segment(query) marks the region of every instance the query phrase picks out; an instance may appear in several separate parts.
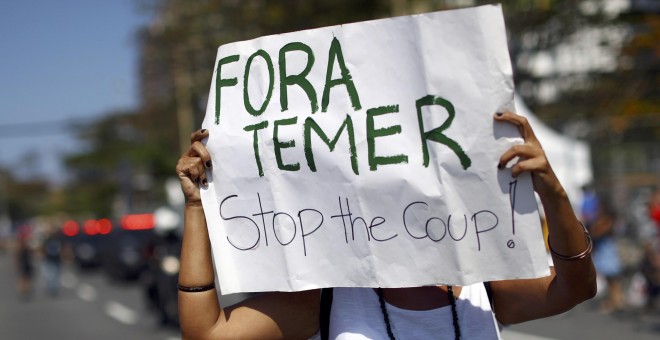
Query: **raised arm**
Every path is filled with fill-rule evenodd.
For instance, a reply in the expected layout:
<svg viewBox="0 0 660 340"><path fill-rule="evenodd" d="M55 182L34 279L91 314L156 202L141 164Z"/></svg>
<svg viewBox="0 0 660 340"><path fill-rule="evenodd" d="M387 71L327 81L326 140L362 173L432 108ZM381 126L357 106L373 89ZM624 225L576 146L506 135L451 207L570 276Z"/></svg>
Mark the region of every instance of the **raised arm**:
<svg viewBox="0 0 660 340"><path fill-rule="evenodd" d="M526 118L509 112L495 114L495 121L515 124L519 128L524 139L524 144L514 146L501 156L498 168L502 168L517 156L519 161L511 168L514 177L524 172L531 172L534 189L540 197L548 224L549 240L554 265L551 276L539 279L498 281L492 283L495 313L499 321L505 324L517 323L554 315L567 311L580 303L593 297L596 291L595 271L590 255L591 241L583 227L575 215L566 193L553 171L539 142Z"/></svg>
<svg viewBox="0 0 660 340"><path fill-rule="evenodd" d="M320 291L311 291L292 293L264 293L227 308L220 306L213 283L215 277L211 254L211 246L207 230L206 220L201 202L199 187L207 184L205 171L213 166L208 152L200 141L209 136L208 130L198 130L191 135L191 147L179 159L176 169L186 201L184 211L184 231L181 255L181 269L179 275L179 309L181 330L184 339L285 338L308 338L318 330Z"/></svg>

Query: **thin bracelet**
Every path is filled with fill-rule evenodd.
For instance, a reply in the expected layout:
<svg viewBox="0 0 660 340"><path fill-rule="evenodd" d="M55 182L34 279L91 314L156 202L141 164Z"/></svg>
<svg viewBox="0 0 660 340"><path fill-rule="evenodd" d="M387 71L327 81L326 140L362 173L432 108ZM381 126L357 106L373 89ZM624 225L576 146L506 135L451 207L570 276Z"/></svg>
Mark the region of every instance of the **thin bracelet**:
<svg viewBox="0 0 660 340"><path fill-rule="evenodd" d="M177 284L178 290L184 292L193 292L191 293L202 292L207 291L215 288L215 282L210 283L212 284L201 286L195 286L191 287L180 285L182 284Z"/></svg>
<svg viewBox="0 0 660 340"><path fill-rule="evenodd" d="M550 244L550 235L548 235L548 246L552 254L561 260L567 261L571 261L578 260L585 258L590 254L593 248L593 242L591 237L585 226L580 222L581 225L584 231L586 242L587 240L587 249L577 255L569 256L562 255L553 250Z"/></svg>

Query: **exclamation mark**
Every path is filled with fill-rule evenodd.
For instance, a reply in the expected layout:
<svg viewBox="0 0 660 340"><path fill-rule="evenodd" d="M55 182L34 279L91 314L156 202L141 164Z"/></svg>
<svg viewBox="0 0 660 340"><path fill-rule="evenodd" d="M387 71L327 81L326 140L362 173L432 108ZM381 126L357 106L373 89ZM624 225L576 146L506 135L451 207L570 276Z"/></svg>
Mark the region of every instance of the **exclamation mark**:
<svg viewBox="0 0 660 340"><path fill-rule="evenodd" d="M514 216L515 206L516 192L517 184L517 180L515 180L509 183L509 194L511 209L512 234L515 235L515 220ZM507 242L507 246L510 248L515 248L515 243L513 239L512 239Z"/></svg>

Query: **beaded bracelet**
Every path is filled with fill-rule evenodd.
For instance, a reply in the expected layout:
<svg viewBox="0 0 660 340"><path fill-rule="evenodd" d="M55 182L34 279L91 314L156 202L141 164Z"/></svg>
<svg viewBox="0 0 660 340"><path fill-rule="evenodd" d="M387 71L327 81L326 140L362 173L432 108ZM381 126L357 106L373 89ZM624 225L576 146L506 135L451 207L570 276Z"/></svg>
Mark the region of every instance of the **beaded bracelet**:
<svg viewBox="0 0 660 340"><path fill-rule="evenodd" d="M580 222L581 225L584 231L586 242L587 240L587 249L582 252L576 255L570 256L562 255L553 250L550 244L550 237L548 234L548 245L551 252L554 256L561 260L568 261L579 260L587 257L591 252L593 248L593 242L591 237L585 226Z"/></svg>
<svg viewBox="0 0 660 340"><path fill-rule="evenodd" d="M191 293L202 292L207 291L215 288L215 282L210 283L212 284L202 286L198 286L190 287L177 284L178 290L184 292L193 292Z"/></svg>

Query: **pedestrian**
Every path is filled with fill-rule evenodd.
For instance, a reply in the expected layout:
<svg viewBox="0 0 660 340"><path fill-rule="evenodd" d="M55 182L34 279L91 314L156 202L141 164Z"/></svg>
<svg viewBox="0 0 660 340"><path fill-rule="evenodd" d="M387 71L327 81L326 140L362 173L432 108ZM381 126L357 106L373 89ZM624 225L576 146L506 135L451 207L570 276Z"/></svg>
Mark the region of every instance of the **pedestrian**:
<svg viewBox="0 0 660 340"><path fill-rule="evenodd" d="M597 213L595 218L588 229L593 237L594 248L593 255L593 261L598 275L602 275L607 283L606 295L601 304L601 312L608 313L619 311L624 308L624 303L621 280L622 268L621 260L619 256L619 250L616 242L615 233L616 216L608 204L600 200Z"/></svg>
<svg viewBox="0 0 660 340"><path fill-rule="evenodd" d="M47 292L51 296L56 296L59 292L59 284L61 269L62 254L64 249L62 237L58 229L51 226L47 231L47 235L42 245L43 263Z"/></svg>
<svg viewBox="0 0 660 340"><path fill-rule="evenodd" d="M583 187L583 194L581 208L581 214L580 218L582 222L589 229L597 217L600 201L597 193L592 184L589 184Z"/></svg>
<svg viewBox="0 0 660 340"><path fill-rule="evenodd" d="M641 272L644 277L646 286L646 300L645 307L648 312L655 310L657 304L658 296L660 296L660 252L654 244L648 242L643 244L643 256L641 266Z"/></svg>
<svg viewBox="0 0 660 340"><path fill-rule="evenodd" d="M18 276L17 289L19 297L23 300L28 300L32 294L32 286L34 271L34 260L33 253L30 242L32 234L30 225L22 225L17 232L17 240L15 254L15 262Z"/></svg>
<svg viewBox="0 0 660 340"><path fill-rule="evenodd" d="M644 212L643 217L639 219L644 222L648 221L650 228L644 228L650 231L643 236L646 236L643 242L643 257L641 265L641 271L646 281L646 291L647 293L646 306L647 311L653 311L656 307L658 298L660 295L660 189L656 188L650 196L647 207ZM642 223L645 225L648 223Z"/></svg>
<svg viewBox="0 0 660 340"><path fill-rule="evenodd" d="M660 189L656 188L653 192L649 201L649 205L648 210L649 216L654 223L657 229L660 230ZM660 235L660 232L657 234Z"/></svg>
<svg viewBox="0 0 660 340"><path fill-rule="evenodd" d="M212 163L208 152L200 141L209 136L208 130L198 130L191 135L192 146L180 158L176 168L186 200L184 215L184 231L179 279L179 306L181 330L184 338L341 338L345 339L382 338L437 338L500 339L498 324L513 324L561 313L594 296L596 289L595 271L590 256L591 238L575 215L565 192L553 171L540 144L526 118L506 111L493 116L496 121L512 123L518 127L524 139L524 144L512 147L501 156L498 169L517 157L521 159L512 167L513 177L525 172L531 172L535 191L539 194L546 216L550 238L549 245L554 263L550 276L535 279L494 281L466 286L432 286L388 289L356 288L334 288L331 302L318 290L295 292L272 292L260 294L230 307L220 306L216 293L210 243L198 185L207 181L205 171Z"/></svg>

